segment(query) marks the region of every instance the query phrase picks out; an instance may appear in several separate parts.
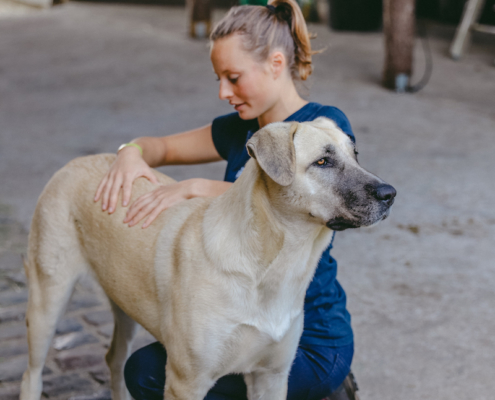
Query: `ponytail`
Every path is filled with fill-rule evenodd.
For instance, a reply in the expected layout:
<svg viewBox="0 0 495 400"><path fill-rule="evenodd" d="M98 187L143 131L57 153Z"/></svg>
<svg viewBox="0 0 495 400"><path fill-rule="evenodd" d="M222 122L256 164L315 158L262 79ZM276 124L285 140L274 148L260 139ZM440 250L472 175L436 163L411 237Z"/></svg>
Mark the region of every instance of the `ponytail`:
<svg viewBox="0 0 495 400"><path fill-rule="evenodd" d="M268 6L243 6L233 7L225 17L215 26L210 37L212 42L236 33L241 35L245 50L251 53L260 61L265 61L274 49L281 49L286 56L289 69L293 80L306 80L312 72L312 55L318 52L311 51L310 36L302 12L295 0L271 0Z"/></svg>

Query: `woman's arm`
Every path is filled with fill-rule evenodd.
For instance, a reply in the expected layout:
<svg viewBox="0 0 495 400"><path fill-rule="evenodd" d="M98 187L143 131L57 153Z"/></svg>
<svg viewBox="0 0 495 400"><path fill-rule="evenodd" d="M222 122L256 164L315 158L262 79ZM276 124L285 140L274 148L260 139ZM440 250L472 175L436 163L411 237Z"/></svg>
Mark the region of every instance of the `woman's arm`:
<svg viewBox="0 0 495 400"><path fill-rule="evenodd" d="M132 183L138 177L145 177L154 183L158 183L156 178L153 174L151 168L163 165L178 164L192 164L218 161L222 159L218 153L213 142L211 131L211 124L189 131L169 136L157 138L151 137L141 137L132 141L143 148L143 156L136 147L130 146L124 148L118 152L117 158L99 185L93 201L102 200L102 210L108 210L110 214L115 211L119 193L121 188L123 189L122 204L126 207L131 197ZM189 189L204 193L215 185L211 184L207 185L203 182L192 185L190 181L188 186L184 184L183 190Z"/></svg>
<svg viewBox="0 0 495 400"><path fill-rule="evenodd" d="M142 137L131 141L141 146L143 150L143 158L149 166L153 168L165 165L194 164L213 162L222 160L216 149L212 139L212 128L210 123L208 125L192 130L173 135L158 138L152 137ZM138 152L136 148L130 146L125 148L121 151L134 149Z"/></svg>
<svg viewBox="0 0 495 400"><path fill-rule="evenodd" d="M123 222L128 223L130 227L136 224L141 220L147 217L141 228L147 228L161 212L170 207L185 200L196 197L212 197L221 195L233 184L229 182L219 181L195 178L160 187L138 198L130 207Z"/></svg>

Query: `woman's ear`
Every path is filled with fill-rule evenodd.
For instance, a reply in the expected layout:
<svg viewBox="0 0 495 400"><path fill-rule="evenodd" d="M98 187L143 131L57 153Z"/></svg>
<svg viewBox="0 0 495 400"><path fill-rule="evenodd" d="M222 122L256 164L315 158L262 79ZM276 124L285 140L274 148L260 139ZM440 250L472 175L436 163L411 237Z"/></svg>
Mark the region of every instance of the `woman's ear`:
<svg viewBox="0 0 495 400"><path fill-rule="evenodd" d="M268 61L272 72L275 79L279 78L282 74L287 64L285 55L280 51L274 51L270 56Z"/></svg>

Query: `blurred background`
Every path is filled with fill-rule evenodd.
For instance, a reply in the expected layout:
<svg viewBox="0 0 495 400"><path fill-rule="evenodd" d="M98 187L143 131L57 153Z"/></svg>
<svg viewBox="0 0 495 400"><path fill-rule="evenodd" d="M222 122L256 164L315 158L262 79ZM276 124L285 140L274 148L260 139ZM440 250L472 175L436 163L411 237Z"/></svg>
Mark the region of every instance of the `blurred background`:
<svg viewBox="0 0 495 400"><path fill-rule="evenodd" d="M334 0L301 1L311 31L317 34L312 47L326 51L314 57L314 74L300 88L306 99L335 106L346 112L356 136L362 165L396 187L398 195L390 218L374 228L338 232L333 252L339 264L339 280L346 290L355 333L356 349L353 367L363 400L474 399L491 400L495 391L495 320L492 313L495 305L495 71L494 0L470 0L471 10L463 0ZM37 198L52 174L73 158L103 152L115 152L119 145L138 136L163 136L207 124L217 116L234 111L218 99L218 87L209 58L207 31L234 3L230 0L192 1L186 6L183 0L113 1L73 1L55 5L46 0L0 1L0 399L18 399L20 377L27 363L24 315L27 295L21 256L26 250L27 234ZM57 332L44 373L44 397L52 399L109 399L108 371L102 359L113 327L107 302L90 278L81 281ZM225 162L196 166L165 167L160 170L179 180L194 177L223 179ZM145 331L139 334L135 348L153 340ZM407 29L401 31L396 15L406 16ZM456 36L459 46L453 49Z"/></svg>

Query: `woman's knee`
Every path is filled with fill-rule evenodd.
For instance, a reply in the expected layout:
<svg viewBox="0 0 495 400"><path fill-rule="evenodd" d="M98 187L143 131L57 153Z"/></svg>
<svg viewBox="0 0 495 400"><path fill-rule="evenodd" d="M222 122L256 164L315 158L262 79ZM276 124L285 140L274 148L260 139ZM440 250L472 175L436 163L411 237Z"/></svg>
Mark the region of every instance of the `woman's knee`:
<svg viewBox="0 0 495 400"><path fill-rule="evenodd" d="M338 355L337 354L335 362L334 367L328 377L310 389L308 397L308 400L316 399L320 399L328 396L332 393L336 391L348 375L350 371L350 366L342 356Z"/></svg>
<svg viewBox="0 0 495 400"><path fill-rule="evenodd" d="M165 380L166 353L164 348L159 342L155 342L138 350L131 355L127 361L124 370L124 375L126 386L133 397L137 400L159 400L163 399Z"/></svg>

